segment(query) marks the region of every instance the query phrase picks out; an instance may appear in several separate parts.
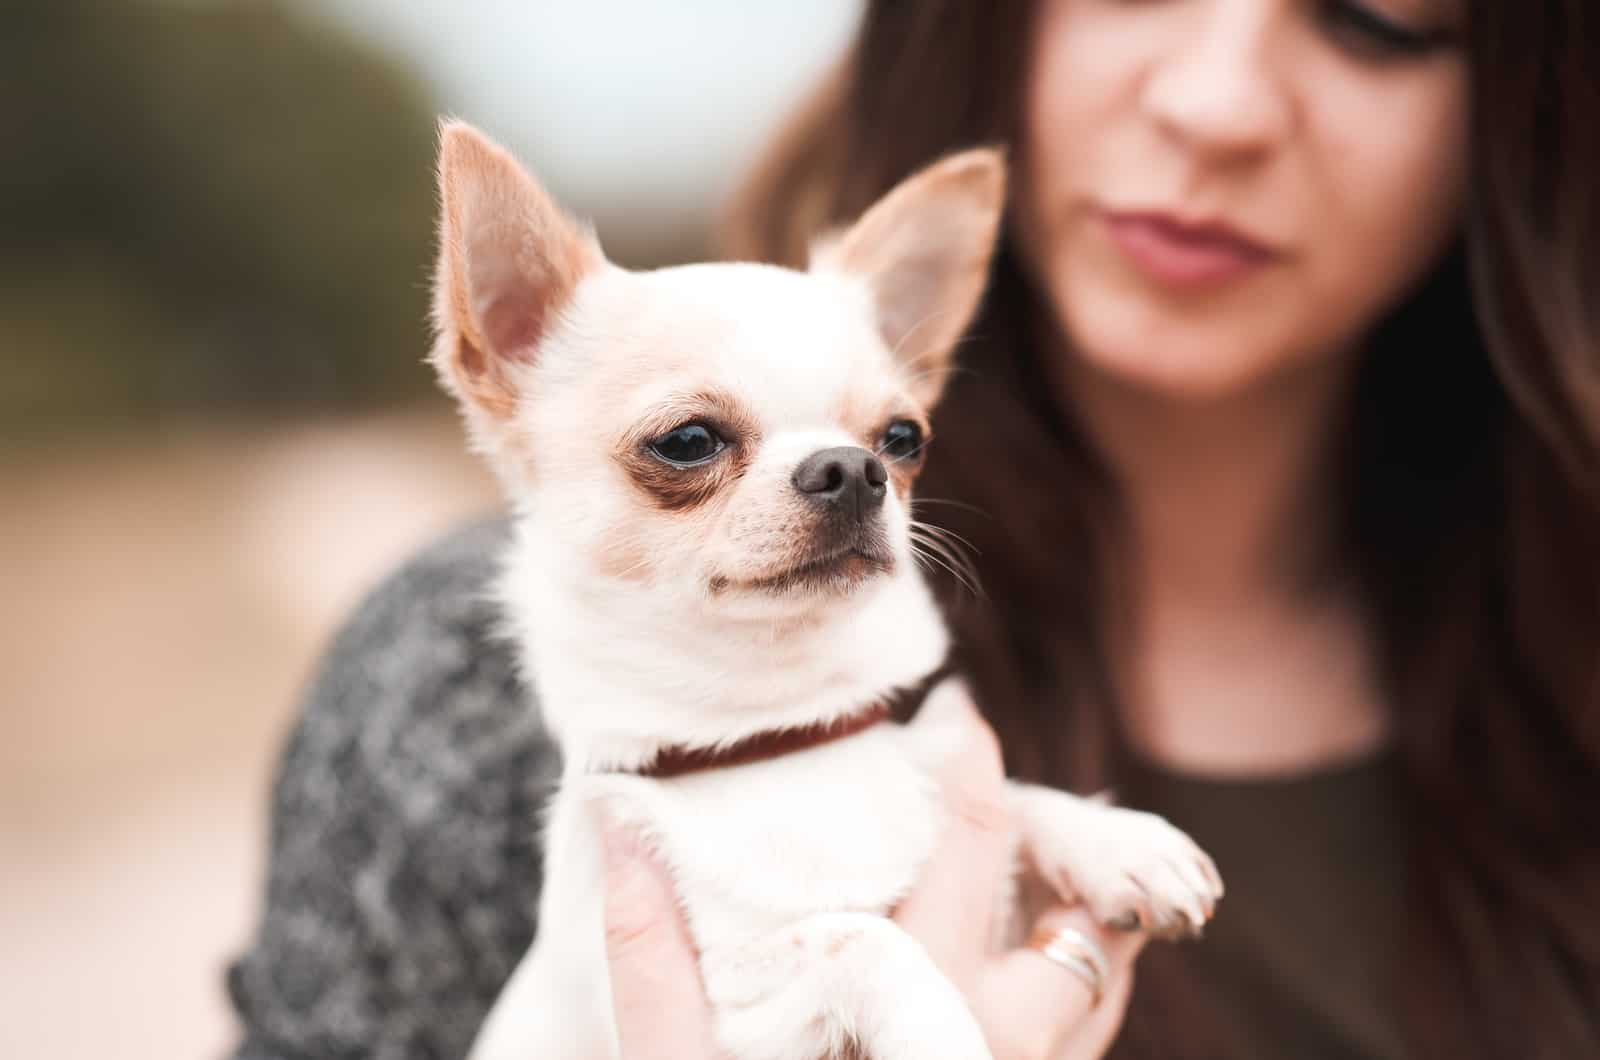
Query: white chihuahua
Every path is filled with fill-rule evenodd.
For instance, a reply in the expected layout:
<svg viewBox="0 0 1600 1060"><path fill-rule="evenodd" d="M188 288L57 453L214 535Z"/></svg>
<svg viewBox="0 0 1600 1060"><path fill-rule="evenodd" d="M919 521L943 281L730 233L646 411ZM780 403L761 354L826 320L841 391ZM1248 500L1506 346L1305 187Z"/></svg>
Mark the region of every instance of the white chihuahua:
<svg viewBox="0 0 1600 1060"><path fill-rule="evenodd" d="M619 269L506 152L463 124L446 123L441 146L442 235L436 283L436 367L519 514L501 590L508 616L565 770L548 819L537 941L498 1000L471 1053L474 1060L593 1060L618 1056L602 924L603 866L594 806L641 833L670 870L695 945L721 1046L739 1060L814 1060L849 1046L879 1060L978 1060L989 1055L975 1017L918 943L885 915L916 881L946 822L933 771L959 748L950 705L958 690L941 685L909 725L885 719L888 697L921 684L942 666L948 637L913 560L907 500L954 348L981 295L1004 200L1004 160L988 149L953 155L905 181L846 231L818 246L808 272L749 264L700 265L643 273ZM1110 923L1136 919L1162 933L1199 930L1221 890L1208 858L1164 820L1043 789L1013 785L1020 855L1032 874ZM1014 930L1010 910L997 916L997 931Z"/></svg>

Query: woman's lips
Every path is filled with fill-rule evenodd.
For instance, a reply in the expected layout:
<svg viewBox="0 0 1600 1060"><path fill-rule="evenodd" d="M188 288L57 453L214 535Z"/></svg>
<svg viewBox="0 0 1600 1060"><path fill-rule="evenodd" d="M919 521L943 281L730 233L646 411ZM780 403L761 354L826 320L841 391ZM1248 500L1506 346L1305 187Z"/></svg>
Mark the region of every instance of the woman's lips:
<svg viewBox="0 0 1600 1060"><path fill-rule="evenodd" d="M1220 224L1187 224L1165 214L1142 212L1107 212L1101 214L1111 241L1140 272L1161 284L1178 287L1198 287L1218 285L1237 279L1275 260L1277 253Z"/></svg>

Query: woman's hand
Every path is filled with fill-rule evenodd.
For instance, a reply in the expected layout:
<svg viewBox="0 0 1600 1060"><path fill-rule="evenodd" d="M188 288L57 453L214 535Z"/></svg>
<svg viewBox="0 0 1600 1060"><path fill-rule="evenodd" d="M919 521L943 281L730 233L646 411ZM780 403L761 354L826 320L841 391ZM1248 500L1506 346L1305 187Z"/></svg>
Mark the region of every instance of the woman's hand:
<svg viewBox="0 0 1600 1060"><path fill-rule="evenodd" d="M970 731L961 742L964 752L949 762L940 780L953 822L915 890L901 904L894 918L926 947L936 963L968 999L996 1060L1098 1060L1108 1049L1120 1027L1131 990L1133 964L1146 939L1145 933L1106 930L1081 907L1058 907L1047 912L1036 927L1051 932L1071 927L1099 945L1108 966L1101 999L1095 1004L1088 982L1033 949L1021 948L998 954L988 953L994 918L1012 866L1011 822L998 742L969 700L961 694L961 722Z"/></svg>
<svg viewBox="0 0 1600 1060"><path fill-rule="evenodd" d="M668 874L628 831L612 827L605 834L606 902L606 943L622 1058L626 1060L715 1060L719 1055L714 1043L709 1006L702 987L696 953L676 901Z"/></svg>
<svg viewBox="0 0 1600 1060"><path fill-rule="evenodd" d="M1145 938L1144 934L1104 930L1080 908L1051 910L1039 926L1050 931L1071 926L1099 944L1110 967L1098 1005L1084 980L1030 948L990 955L991 922L1012 863L1009 814L997 741L970 703L963 702L963 722L971 732L961 743L967 750L951 762L940 781L954 821L919 884L896 911L895 919L924 945L940 968L964 994L983 1029L995 1060L1096 1060L1105 1053L1120 1026L1132 983L1132 966ZM606 939L623 1060L715 1060L718 1056L695 952L665 871L625 830L606 830Z"/></svg>

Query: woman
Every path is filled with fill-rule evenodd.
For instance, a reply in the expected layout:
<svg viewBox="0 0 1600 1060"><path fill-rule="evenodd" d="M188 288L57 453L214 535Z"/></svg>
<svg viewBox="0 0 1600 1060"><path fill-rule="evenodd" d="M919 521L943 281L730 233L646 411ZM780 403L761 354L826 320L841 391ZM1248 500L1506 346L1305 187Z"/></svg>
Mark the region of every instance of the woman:
<svg viewBox="0 0 1600 1060"><path fill-rule="evenodd" d="M1600 309L1600 25L1587 0L1465 4L1464 0L1042 0L1035 4L871 3L850 61L769 156L737 210L731 241L738 254L796 261L809 234L855 213L911 169L973 142L1010 142L1020 179L992 290L936 421L922 514L970 540L985 596L948 595L963 662L1012 773L1084 790L1113 784L1122 801L1162 811L1214 853L1231 890L1203 944L1148 948L1060 912L1100 942L1113 969L1100 1006L1074 974L1025 951L991 956L974 940L999 867L997 773L975 722L975 751L946 785L963 821L899 916L965 990L1000 1056L1577 1057L1600 1048ZM528 939L538 863L527 826L553 765L478 596L498 529L490 526L427 556L366 606L334 651L279 777L271 885L261 940L233 971L232 987L249 1031L241 1057L458 1055ZM608 916L627 1058L711 1056L692 960L661 871L614 836Z"/></svg>

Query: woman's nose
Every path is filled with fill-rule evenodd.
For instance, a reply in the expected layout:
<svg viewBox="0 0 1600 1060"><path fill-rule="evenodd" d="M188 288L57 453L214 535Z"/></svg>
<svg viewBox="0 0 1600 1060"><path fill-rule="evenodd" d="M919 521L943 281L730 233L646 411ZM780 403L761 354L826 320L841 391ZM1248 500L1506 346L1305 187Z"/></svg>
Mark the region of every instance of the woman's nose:
<svg viewBox="0 0 1600 1060"><path fill-rule="evenodd" d="M1275 0L1194 0L1192 29L1169 52L1159 56L1147 79L1142 105L1164 133L1198 154L1227 158L1265 153L1291 130L1294 110L1286 74L1274 60L1274 47L1283 5Z"/></svg>

